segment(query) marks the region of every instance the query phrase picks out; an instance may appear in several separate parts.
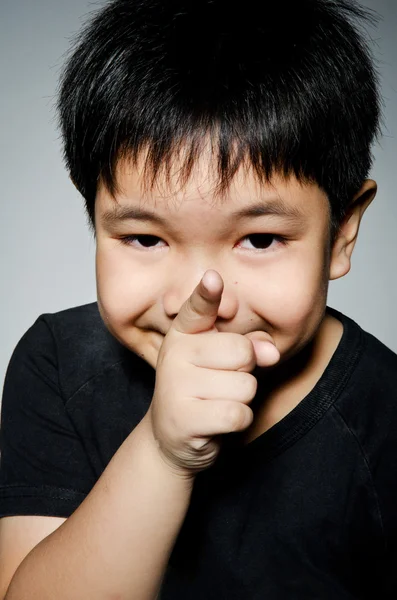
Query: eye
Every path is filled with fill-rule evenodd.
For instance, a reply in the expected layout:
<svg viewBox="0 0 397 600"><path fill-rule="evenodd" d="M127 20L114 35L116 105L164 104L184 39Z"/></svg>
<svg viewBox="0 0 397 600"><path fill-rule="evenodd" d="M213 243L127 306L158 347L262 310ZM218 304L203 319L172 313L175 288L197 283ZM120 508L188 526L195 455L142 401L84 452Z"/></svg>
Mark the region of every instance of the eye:
<svg viewBox="0 0 397 600"><path fill-rule="evenodd" d="M266 250L270 248L275 248L279 245L286 245L288 241L284 237L274 234L257 233L255 234L251 234L241 239L244 240L249 240L250 247L246 247L243 249L254 250ZM240 240L240 245L242 242Z"/></svg>
<svg viewBox="0 0 397 600"><path fill-rule="evenodd" d="M162 242L163 240L157 236L146 234L139 235L130 235L120 238L120 243L139 249L159 248L162 246L155 245L159 243L157 242Z"/></svg>

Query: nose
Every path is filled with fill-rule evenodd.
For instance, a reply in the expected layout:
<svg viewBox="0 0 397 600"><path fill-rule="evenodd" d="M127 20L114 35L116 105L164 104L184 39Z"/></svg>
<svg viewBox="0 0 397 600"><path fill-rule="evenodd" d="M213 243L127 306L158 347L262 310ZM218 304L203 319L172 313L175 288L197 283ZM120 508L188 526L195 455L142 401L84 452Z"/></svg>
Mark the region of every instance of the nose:
<svg viewBox="0 0 397 600"><path fill-rule="evenodd" d="M164 310L168 317L173 320L176 316L184 303L190 296L199 283L207 268L186 276L186 273L180 273L169 282L166 291L163 296L163 304ZM238 310L237 284L230 280L219 270L215 268L221 276L224 283L224 287L221 300L218 311L218 320L229 320L233 319Z"/></svg>

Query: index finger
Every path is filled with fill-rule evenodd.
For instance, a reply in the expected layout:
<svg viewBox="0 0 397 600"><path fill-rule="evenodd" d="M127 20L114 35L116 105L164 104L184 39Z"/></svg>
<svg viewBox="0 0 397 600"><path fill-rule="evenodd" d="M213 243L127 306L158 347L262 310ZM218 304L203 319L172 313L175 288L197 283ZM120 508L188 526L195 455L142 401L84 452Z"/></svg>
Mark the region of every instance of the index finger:
<svg viewBox="0 0 397 600"><path fill-rule="evenodd" d="M207 270L198 284L190 296L182 306L172 324L171 328L182 333L186 333L191 334L203 332L213 329L218 315L218 311L223 291L224 285L222 278L218 272L214 270Z"/></svg>

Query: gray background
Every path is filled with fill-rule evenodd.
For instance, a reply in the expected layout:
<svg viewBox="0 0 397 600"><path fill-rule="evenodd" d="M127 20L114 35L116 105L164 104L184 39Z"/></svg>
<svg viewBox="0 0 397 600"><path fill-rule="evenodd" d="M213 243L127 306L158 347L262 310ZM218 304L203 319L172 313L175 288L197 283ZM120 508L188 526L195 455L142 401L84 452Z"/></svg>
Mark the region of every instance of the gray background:
<svg viewBox="0 0 397 600"><path fill-rule="evenodd" d="M71 184L62 163L59 135L55 122L54 99L59 71L71 37L80 27L89 12L97 9L103 3L80 0L0 0L0 82L1 233L0 238L2 288L0 310L1 319L0 380L1 385L9 359L18 340L41 313L57 311L96 300L94 261L94 241L88 230L82 199ZM379 189L377 197L365 216L354 255L352 271L343 279L331 283L328 303L352 317L397 353L397 320L395 314L397 295L396 261L397 257L397 209L395 190L397 186L396 143L397 119L397 0L366 0L363 4L377 10L384 17L376 29L370 29L382 79L386 128L380 145L375 148L375 162L371 176L378 181Z"/></svg>

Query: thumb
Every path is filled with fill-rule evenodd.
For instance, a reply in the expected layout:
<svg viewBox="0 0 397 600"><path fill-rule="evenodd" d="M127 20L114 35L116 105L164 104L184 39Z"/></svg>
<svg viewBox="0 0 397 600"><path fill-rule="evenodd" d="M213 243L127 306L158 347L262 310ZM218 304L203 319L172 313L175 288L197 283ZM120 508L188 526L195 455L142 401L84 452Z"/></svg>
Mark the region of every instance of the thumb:
<svg viewBox="0 0 397 600"><path fill-rule="evenodd" d="M224 284L221 276L216 270L207 270L204 274L201 280L192 293L182 306L172 324L171 328L182 333L192 334L216 329L214 325L218 315L218 311L223 291Z"/></svg>
<svg viewBox="0 0 397 600"><path fill-rule="evenodd" d="M275 344L271 336L267 333L263 331L255 331L244 335L252 341L256 358L257 366L262 367L272 366L280 360L280 353Z"/></svg>

